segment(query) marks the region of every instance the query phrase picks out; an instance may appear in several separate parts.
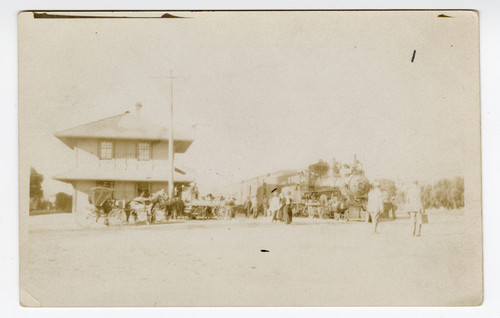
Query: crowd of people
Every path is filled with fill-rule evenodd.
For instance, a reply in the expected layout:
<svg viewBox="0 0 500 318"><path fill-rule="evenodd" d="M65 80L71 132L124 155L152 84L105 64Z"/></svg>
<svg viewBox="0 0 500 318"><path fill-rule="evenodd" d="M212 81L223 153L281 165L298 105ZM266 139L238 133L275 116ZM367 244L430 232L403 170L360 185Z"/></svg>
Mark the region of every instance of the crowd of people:
<svg viewBox="0 0 500 318"><path fill-rule="evenodd" d="M244 201L242 206L243 212L246 218L252 218L256 219L260 215L267 216L274 222L283 222L286 224L290 224L293 218L292 203L292 197L290 192L278 194L278 190L274 189L270 198L262 203L259 203L256 196L249 197ZM220 197L219 209L223 209L224 220L230 220L235 217L238 209L235 198L228 198Z"/></svg>
<svg viewBox="0 0 500 318"><path fill-rule="evenodd" d="M248 218L256 218L260 215L267 217L273 222L284 222L286 225L292 223L294 215L309 216L311 219L316 217L323 218L333 217L337 220L344 219L349 221L348 204L345 198L333 195L329 198L324 194L317 198L312 196L305 200L306 205L300 205L302 209L297 209L297 205L293 209L293 203L300 203L298 202L293 202L293 197L291 191L284 191L280 193L277 189L273 189L269 198L264 198L260 204L255 196L247 197L242 206L243 214ZM237 213L238 209L235 198L228 198L220 197L219 208L224 209L224 219L229 220L233 218Z"/></svg>
<svg viewBox="0 0 500 318"><path fill-rule="evenodd" d="M421 200L421 192L417 181L414 181L407 191L407 203L406 201L405 209L409 215L412 226L412 235L417 237L421 236L421 230L423 222L424 212ZM384 205L382 192L380 188L380 184L375 181L368 195L368 201L366 209L367 213L367 218L369 218L373 226L373 233L379 233L377 230L379 222L380 216L384 211Z"/></svg>
<svg viewBox="0 0 500 318"><path fill-rule="evenodd" d="M262 204L258 203L256 196L249 197L245 200L242 207L244 215L248 218L256 218L261 214L268 217L273 222L282 222L286 224L291 224L293 219L292 196L290 192L284 192L278 193L277 189L273 189L271 196L268 200L263 200ZM311 217L317 216L321 218L328 216L333 216L336 221L343 217L345 221L349 221L349 209L345 198L332 195L329 199L324 193L316 200L318 205L310 204L314 201L311 197L307 202L308 215ZM421 200L421 191L416 180L411 185L407 191L407 203L403 208L409 215L412 227L412 235L417 237L421 236L421 231L423 220L425 215ZM384 196L379 182L374 182L368 194L368 198L366 206L366 213L367 221L371 223L373 233L378 233L379 220L384 212L385 206ZM225 212L225 219L229 220L235 217L236 211L235 198L227 200L221 199L224 200ZM395 219L395 211L391 211L391 218Z"/></svg>
<svg viewBox="0 0 500 318"><path fill-rule="evenodd" d="M291 203L292 205L292 199L290 191L285 194L281 193L282 194L278 195L276 190L274 190L271 198L269 202L269 210L272 217L272 221L275 222L280 221L286 224L291 224L293 216L292 208Z"/></svg>
<svg viewBox="0 0 500 318"><path fill-rule="evenodd" d="M271 197L259 203L256 196L248 197L241 207L246 218L252 218L256 219L260 215L266 216L273 222L282 222L285 224L291 224L293 219L292 196L290 191L278 193L278 189L274 189L271 193ZM321 194L318 198L309 198L306 200L307 214L311 217L317 216L321 218L332 217L336 220L344 219L349 222L349 206L344 197L332 195L329 199L325 194ZM421 230L425 214L421 200L421 191L416 180L407 190L406 204L404 208L407 212L410 218L412 226L412 235L417 237L421 235ZM379 181L374 181L368 194L368 198L366 206L366 213L367 221L372 223L373 233L378 233L378 227L380 218L384 211L384 198ZM236 199L220 197L219 208L223 213L224 220L230 220L235 217L239 208L236 203ZM167 220L170 217L176 218L184 212L185 206L183 200L177 197L171 200L166 200L166 204L165 211ZM210 201L214 201L213 196L209 195ZM392 218L396 218L393 213Z"/></svg>

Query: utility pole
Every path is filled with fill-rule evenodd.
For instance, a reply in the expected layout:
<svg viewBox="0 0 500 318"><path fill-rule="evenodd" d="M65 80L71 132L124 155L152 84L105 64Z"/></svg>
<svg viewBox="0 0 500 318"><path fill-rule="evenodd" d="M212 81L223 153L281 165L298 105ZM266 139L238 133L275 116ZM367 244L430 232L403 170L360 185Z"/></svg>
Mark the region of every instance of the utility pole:
<svg viewBox="0 0 500 318"><path fill-rule="evenodd" d="M174 174L175 170L174 161L174 136L173 132L174 128L173 126L174 122L173 117L173 84L174 78L172 75L172 71L170 71L171 93L170 117L169 134L169 150L170 170L168 184L169 194L169 198L173 198L174 190Z"/></svg>
<svg viewBox="0 0 500 318"><path fill-rule="evenodd" d="M173 110L173 90L174 84L173 86L174 79L179 78L172 75L172 70L170 70L170 76L156 76L151 78L163 78L170 79L170 87L171 99L169 117L169 121L170 123L168 131L169 135L168 148L168 155L170 167L168 177L168 190L169 198L173 198L174 190L174 173L175 169L174 160L174 142L173 133L174 129Z"/></svg>

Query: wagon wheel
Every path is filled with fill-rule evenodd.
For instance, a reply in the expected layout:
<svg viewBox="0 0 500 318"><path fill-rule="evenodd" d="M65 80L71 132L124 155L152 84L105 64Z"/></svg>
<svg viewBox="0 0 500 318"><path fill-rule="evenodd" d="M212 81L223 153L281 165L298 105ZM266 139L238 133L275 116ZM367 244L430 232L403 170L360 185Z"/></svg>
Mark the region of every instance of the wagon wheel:
<svg viewBox="0 0 500 318"><path fill-rule="evenodd" d="M76 221L80 226L85 227L89 227L96 224L98 217L99 213L95 207L91 207L85 212L76 212Z"/></svg>
<svg viewBox="0 0 500 318"><path fill-rule="evenodd" d="M161 205L156 205L158 206L155 206L152 212L153 220L153 222L162 222L166 221L165 214L165 207Z"/></svg>
<svg viewBox="0 0 500 318"><path fill-rule="evenodd" d="M221 207L218 206L213 208L213 214L215 218L220 219L224 218L225 214L224 216L224 209Z"/></svg>
<svg viewBox="0 0 500 318"><path fill-rule="evenodd" d="M108 215L108 219L109 225L114 226L120 226L127 223L126 219L126 215L124 211L120 209L113 209Z"/></svg>
<svg viewBox="0 0 500 318"><path fill-rule="evenodd" d="M134 208L129 208L128 210L129 214L128 223L130 224L132 221L135 225L138 221L137 210Z"/></svg>
<svg viewBox="0 0 500 318"><path fill-rule="evenodd" d="M226 218L226 214L230 215L229 214L231 213L230 208L229 206L225 206L220 208L219 217L220 219L224 219Z"/></svg>
<svg viewBox="0 0 500 318"><path fill-rule="evenodd" d="M228 207L220 207L219 209L219 213L218 218L221 219L225 219L226 217L226 215Z"/></svg>
<svg viewBox="0 0 500 318"><path fill-rule="evenodd" d="M212 217L214 218L218 218L219 208L215 206L213 207L212 208Z"/></svg>
<svg viewBox="0 0 500 318"><path fill-rule="evenodd" d="M140 208L135 208L134 211L136 215L136 222L147 222L147 211L145 207L141 206Z"/></svg>

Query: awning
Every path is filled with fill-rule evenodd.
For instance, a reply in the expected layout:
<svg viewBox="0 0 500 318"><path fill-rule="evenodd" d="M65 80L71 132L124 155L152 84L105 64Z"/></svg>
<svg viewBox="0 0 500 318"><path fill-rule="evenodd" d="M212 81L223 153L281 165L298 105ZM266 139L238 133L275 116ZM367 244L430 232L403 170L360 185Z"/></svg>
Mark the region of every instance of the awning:
<svg viewBox="0 0 500 318"><path fill-rule="evenodd" d="M152 182L168 182L169 176L169 170L161 168L148 170L146 171L134 169L127 170L101 169L88 169L81 167L54 176L53 179L65 182L71 182L79 180L91 180L114 181ZM189 183L194 181L194 177L185 168L181 169L177 168L174 174L174 183Z"/></svg>

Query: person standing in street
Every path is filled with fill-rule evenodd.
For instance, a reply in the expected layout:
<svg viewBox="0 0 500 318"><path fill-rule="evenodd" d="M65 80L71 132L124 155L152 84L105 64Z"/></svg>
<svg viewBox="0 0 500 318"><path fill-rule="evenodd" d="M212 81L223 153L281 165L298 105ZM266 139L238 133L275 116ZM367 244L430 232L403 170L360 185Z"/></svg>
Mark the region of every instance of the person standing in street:
<svg viewBox="0 0 500 318"><path fill-rule="evenodd" d="M320 199L319 198L320 205L319 210L320 208L320 218L325 219L327 215L327 206L328 200L326 194L321 194Z"/></svg>
<svg viewBox="0 0 500 318"><path fill-rule="evenodd" d="M272 220L273 222L278 220L278 214L280 207L280 200L277 194L277 192L273 192L273 195L270 201L270 208L269 208L272 215Z"/></svg>
<svg viewBox="0 0 500 318"><path fill-rule="evenodd" d="M292 205L291 207L292 200L291 193L292 192L288 191L284 198L283 218L285 223L289 225L292 221Z"/></svg>
<svg viewBox="0 0 500 318"><path fill-rule="evenodd" d="M423 208L421 201L421 195L420 190L418 185L418 181L414 181L410 187L407 192L407 209L410 216L411 223L413 227L413 236L421 237L422 218Z"/></svg>
<svg viewBox="0 0 500 318"><path fill-rule="evenodd" d="M229 202L229 206L231 211L230 215L231 217L231 219L236 217L236 199L234 196Z"/></svg>
<svg viewBox="0 0 500 318"><path fill-rule="evenodd" d="M283 192L282 191L279 195L279 197L280 207L278 211L278 215L277 219L282 222L284 221L284 216L285 200L285 196Z"/></svg>
<svg viewBox="0 0 500 318"><path fill-rule="evenodd" d="M225 220L231 220L232 218L232 211L230 203L231 203L231 199L225 199L224 197L222 198L225 211Z"/></svg>
<svg viewBox="0 0 500 318"><path fill-rule="evenodd" d="M245 201L243 206L244 208L246 218L249 218L251 211L252 204L250 198L251 197L247 197L247 199Z"/></svg>
<svg viewBox="0 0 500 318"><path fill-rule="evenodd" d="M262 203L263 209L263 215L264 217L268 217L269 216L269 212L270 200L267 196L265 196Z"/></svg>
<svg viewBox="0 0 500 318"><path fill-rule="evenodd" d="M253 196L251 200L251 204L252 214L253 218L256 219L258 215L259 210L258 208L258 204L257 197L255 196Z"/></svg>
<svg viewBox="0 0 500 318"><path fill-rule="evenodd" d="M383 211L383 200L382 193L380 189L380 185L376 180L368 194L367 212L368 212L373 224L373 233L380 233L377 230L380 215Z"/></svg>

